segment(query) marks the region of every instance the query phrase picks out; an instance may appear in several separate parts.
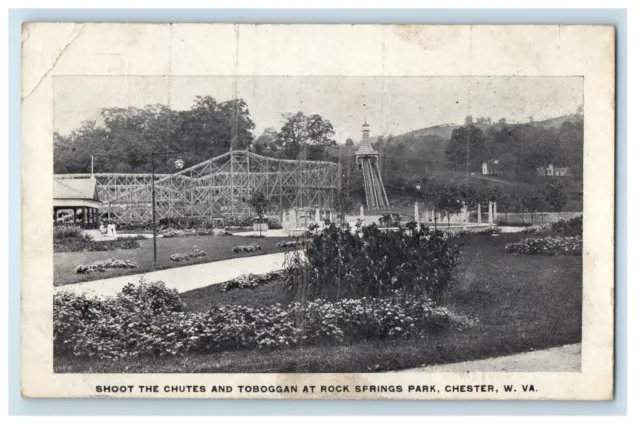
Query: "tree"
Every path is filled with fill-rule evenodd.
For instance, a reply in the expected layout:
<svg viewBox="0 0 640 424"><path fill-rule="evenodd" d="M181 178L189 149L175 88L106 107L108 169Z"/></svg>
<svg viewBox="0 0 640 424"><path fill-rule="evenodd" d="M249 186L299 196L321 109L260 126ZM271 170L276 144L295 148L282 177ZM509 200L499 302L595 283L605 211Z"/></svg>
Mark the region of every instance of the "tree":
<svg viewBox="0 0 640 424"><path fill-rule="evenodd" d="M443 186L435 192L434 202L436 208L440 211L444 212L447 217L449 228L450 226L450 216L461 211L462 203L460 200L460 191L458 187L452 186Z"/></svg>
<svg viewBox="0 0 640 424"><path fill-rule="evenodd" d="M445 152L448 163L454 168L460 169L464 169L468 166L471 169L479 169L483 161L490 159L490 154L486 152L486 140L483 131L479 128L470 124L469 126L460 127L453 130Z"/></svg>
<svg viewBox="0 0 640 424"><path fill-rule="evenodd" d="M266 213L269 206L270 202L269 198L262 192L258 191L254 191L248 201L249 205L253 208L255 212L258 217L259 224L263 224L263 219ZM260 235L262 235L261 230L261 225L259 225L260 230Z"/></svg>
<svg viewBox="0 0 640 424"><path fill-rule="evenodd" d="M465 115L465 126L469 126L473 125L473 117L471 115L467 115L466 117Z"/></svg>
<svg viewBox="0 0 640 424"><path fill-rule="evenodd" d="M544 196L542 192L536 188L532 188L522 192L522 196L521 203L523 212L529 212L531 217L531 222L533 225L534 213L544 211L546 205L546 201Z"/></svg>
<svg viewBox="0 0 640 424"><path fill-rule="evenodd" d="M339 191L335 197L335 202L334 206L337 212L338 218L341 221L343 221L345 216L348 212L352 211L355 206L353 199L348 190L348 186L344 185L345 189Z"/></svg>
<svg viewBox="0 0 640 424"><path fill-rule="evenodd" d="M545 196L545 200L552 209L557 212L559 217L562 210L568 202L568 194L566 188L563 184L557 183L551 183L546 185L544 190Z"/></svg>
<svg viewBox="0 0 640 424"><path fill-rule="evenodd" d="M354 142L351 138L347 138L346 143L345 141L345 146L348 147L352 147L354 146Z"/></svg>
<svg viewBox="0 0 640 424"><path fill-rule="evenodd" d="M267 127L259 137L255 140L254 145L255 152L259 154L263 154L268 151L272 151L277 150L276 142L278 138L278 134L277 130L272 127ZM275 149L271 148L275 147Z"/></svg>
<svg viewBox="0 0 640 424"><path fill-rule="evenodd" d="M177 111L163 105L148 105L141 108L111 108L101 110L101 122L85 122L68 135L54 134L54 168L55 172L78 173L90 172L91 155L94 159L96 172L151 172L151 151L178 151L186 163L198 163L227 152L230 148L243 149L249 146L253 138L251 131L254 127L246 104L241 98L220 103L208 96L197 96L190 110ZM175 172L171 162L176 159L167 157L156 162L156 171L164 173Z"/></svg>
<svg viewBox="0 0 640 424"><path fill-rule="evenodd" d="M282 115L285 123L278 134L278 143L285 148L288 159L297 159L303 157L307 159L315 160L323 158L327 146L335 145L337 143L331 138L335 133L332 125L328 120L324 120L320 115L315 114L308 116L301 111L294 114L289 113Z"/></svg>

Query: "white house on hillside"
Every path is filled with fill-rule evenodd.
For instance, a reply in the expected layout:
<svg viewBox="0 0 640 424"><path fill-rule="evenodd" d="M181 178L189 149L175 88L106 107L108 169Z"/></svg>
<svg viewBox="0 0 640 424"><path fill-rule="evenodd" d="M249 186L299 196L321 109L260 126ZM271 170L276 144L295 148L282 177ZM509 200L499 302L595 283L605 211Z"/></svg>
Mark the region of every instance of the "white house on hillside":
<svg viewBox="0 0 640 424"><path fill-rule="evenodd" d="M545 167L537 167L537 176L544 176L548 177L551 176L558 177L567 176L571 175L570 168L566 167L554 167L552 163Z"/></svg>
<svg viewBox="0 0 640 424"><path fill-rule="evenodd" d="M482 175L495 175L499 173L498 170L499 160L491 160L487 161L482 162Z"/></svg>

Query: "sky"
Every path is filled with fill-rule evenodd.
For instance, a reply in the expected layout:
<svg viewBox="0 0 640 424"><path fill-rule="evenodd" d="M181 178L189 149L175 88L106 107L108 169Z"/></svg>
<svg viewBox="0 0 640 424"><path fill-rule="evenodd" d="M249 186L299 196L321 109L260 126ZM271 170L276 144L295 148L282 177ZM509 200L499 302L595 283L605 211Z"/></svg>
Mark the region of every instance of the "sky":
<svg viewBox="0 0 640 424"><path fill-rule="evenodd" d="M142 107L149 104L163 104L177 110L187 110L193 105L195 96L210 96L221 102L239 97L246 101L256 127L253 135L258 136L268 127L281 128L283 124L282 114L302 111L307 114L318 114L332 123L335 131L334 140L343 144L348 137L358 142L361 137L361 126L365 119L370 125L372 135L391 134L397 135L427 127L452 123L462 124L466 115L491 117L493 121L503 118L512 123L546 119L574 113L583 103L583 77L285 77L250 77L78 76L55 76L54 81L54 130L66 135L80 126L83 121L94 120L100 123L100 109L115 107Z"/></svg>

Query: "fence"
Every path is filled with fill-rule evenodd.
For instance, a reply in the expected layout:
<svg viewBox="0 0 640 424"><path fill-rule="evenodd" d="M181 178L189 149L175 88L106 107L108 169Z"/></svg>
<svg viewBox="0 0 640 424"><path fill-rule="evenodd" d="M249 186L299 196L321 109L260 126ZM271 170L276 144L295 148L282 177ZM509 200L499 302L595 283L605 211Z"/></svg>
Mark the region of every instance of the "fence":
<svg viewBox="0 0 640 424"><path fill-rule="evenodd" d="M525 212L523 213L512 212L508 213L496 213L497 223L501 224L514 225L531 224L536 225L540 224L557 222L561 220L568 220L577 217L582 216L583 212L562 212L558 213L554 212L539 212L531 213Z"/></svg>

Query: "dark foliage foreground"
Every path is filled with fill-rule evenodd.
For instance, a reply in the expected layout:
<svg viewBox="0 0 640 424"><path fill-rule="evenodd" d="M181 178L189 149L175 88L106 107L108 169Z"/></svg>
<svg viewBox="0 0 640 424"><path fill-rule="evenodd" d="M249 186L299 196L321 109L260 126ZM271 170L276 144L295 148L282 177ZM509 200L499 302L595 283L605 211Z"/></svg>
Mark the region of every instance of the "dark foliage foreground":
<svg viewBox="0 0 640 424"><path fill-rule="evenodd" d="M296 251L290 254L287 261L286 279L290 293L297 299L314 299L318 298L332 300L364 296L377 298L389 295L398 291L408 295L425 296L434 299L441 295L453 278L454 271L459 261L463 237L453 237L437 230L432 230L425 226L409 223L398 231L381 231L376 224L364 226L353 232L350 227L339 228L333 224L327 226L312 238L302 252Z"/></svg>
<svg viewBox="0 0 640 424"><path fill-rule="evenodd" d="M345 299L335 302L327 302L319 299L308 303L295 302L285 306L274 304L260 307L214 304L207 313L184 312L185 306L177 292L169 289L161 282L149 283L128 284L115 298L99 299L67 292L57 294L54 298L54 346L56 355L113 359L149 355L156 356L179 355L191 352L203 353L260 348L285 348L308 345L337 345L357 341L423 337L447 328L463 328L474 324L470 320L423 298L395 296L378 299L373 298Z"/></svg>
<svg viewBox="0 0 640 424"><path fill-rule="evenodd" d="M425 337L357 341L351 344L297 346L291 349L250 349L162 356L149 355L125 358L115 361L55 351L54 368L57 373L220 373L345 372L349 373L397 370L433 364L448 363L489 358L580 342L582 331L582 256L516 255L505 253L505 243L519 241L521 234L501 234L498 238L487 235L471 235L466 238L461 263L457 270L456 283L449 288L442 304L462 315L477 318L477 323L463 331L453 329L430 333ZM179 294L190 312L207 313L213 304L238 305L254 308L286 303L287 296L283 289L284 281L277 280L251 289L221 291L221 286L215 285Z"/></svg>

